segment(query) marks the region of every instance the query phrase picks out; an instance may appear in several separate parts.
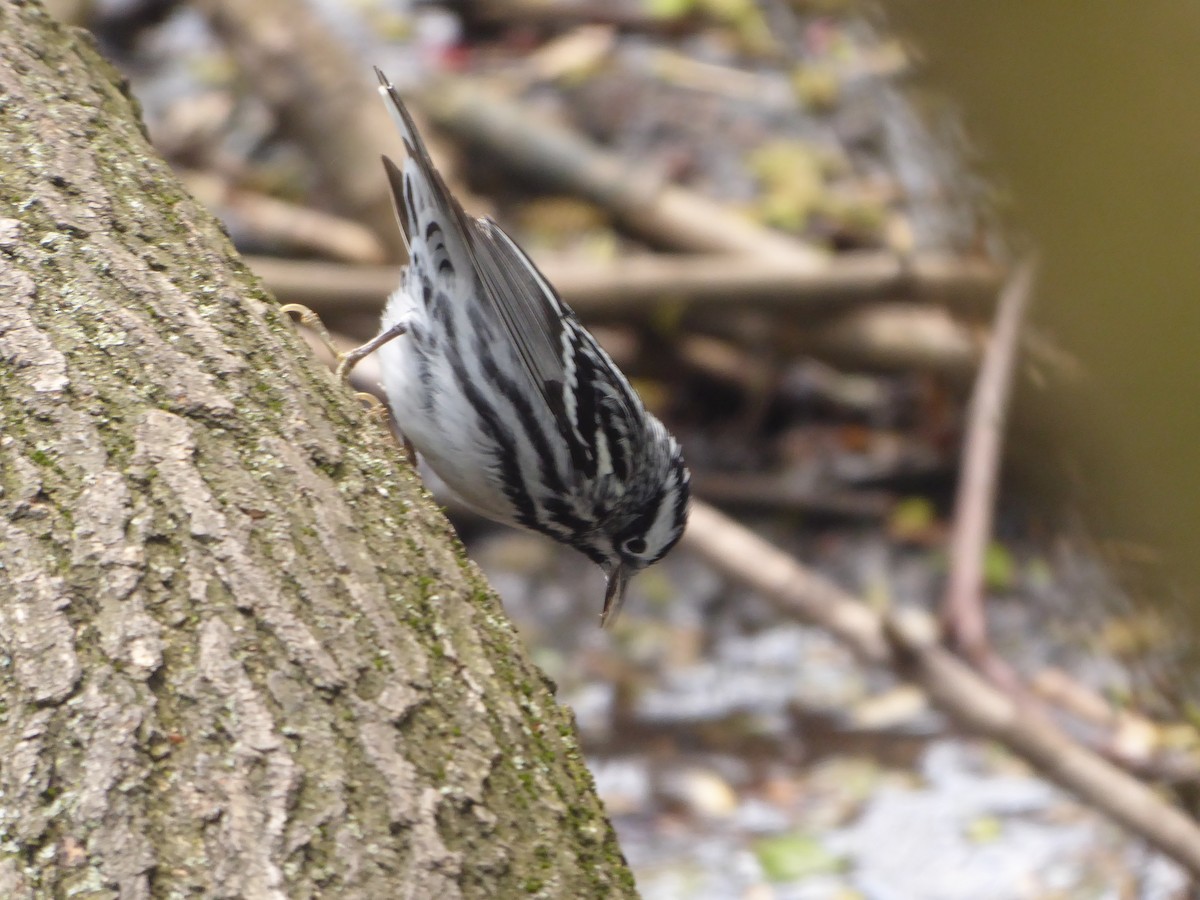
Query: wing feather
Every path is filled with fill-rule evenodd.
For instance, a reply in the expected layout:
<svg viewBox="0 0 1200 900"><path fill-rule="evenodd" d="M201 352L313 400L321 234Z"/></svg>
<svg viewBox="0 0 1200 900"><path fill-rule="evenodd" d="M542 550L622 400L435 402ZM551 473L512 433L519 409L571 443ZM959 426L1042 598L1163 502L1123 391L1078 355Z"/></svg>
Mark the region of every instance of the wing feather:
<svg viewBox="0 0 1200 900"><path fill-rule="evenodd" d="M563 334L565 320L574 316L528 257L496 223L469 217L452 195L434 165L411 117L391 82L376 68L381 94L402 135L408 156L431 192L446 224L455 229L482 289L484 307L499 321L511 342L535 391L542 396L565 437L575 433L564 403L563 388L567 381ZM404 196L404 182L394 164L385 158L394 203L408 214L397 212L407 240L411 243L416 225L409 199Z"/></svg>

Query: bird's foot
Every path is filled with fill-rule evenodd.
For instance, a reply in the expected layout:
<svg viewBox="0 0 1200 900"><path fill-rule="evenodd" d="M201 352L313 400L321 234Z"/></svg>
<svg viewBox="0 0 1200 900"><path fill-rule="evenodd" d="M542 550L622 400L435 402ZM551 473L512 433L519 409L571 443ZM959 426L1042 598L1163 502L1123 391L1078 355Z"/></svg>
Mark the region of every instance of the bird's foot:
<svg viewBox="0 0 1200 900"><path fill-rule="evenodd" d="M334 359L341 361L342 354L335 345L332 337L320 318L313 310L301 304L289 303L281 306L280 311L290 316L294 316L298 323L311 331Z"/></svg>
<svg viewBox="0 0 1200 900"><path fill-rule="evenodd" d="M349 385L351 372L360 361L383 345L408 331L408 324L405 320L394 324L361 346L345 352L340 351L335 344L332 337L318 315L307 307L299 304L285 304L280 307L281 311L290 315L294 315L299 323L312 331L319 341L336 361L335 374L339 380ZM360 398L369 397L374 404L381 405L379 400L372 395L359 393Z"/></svg>
<svg viewBox="0 0 1200 900"><path fill-rule="evenodd" d="M367 392L355 392L355 398L364 404L369 418L381 424L387 425L389 413L388 406L375 395Z"/></svg>

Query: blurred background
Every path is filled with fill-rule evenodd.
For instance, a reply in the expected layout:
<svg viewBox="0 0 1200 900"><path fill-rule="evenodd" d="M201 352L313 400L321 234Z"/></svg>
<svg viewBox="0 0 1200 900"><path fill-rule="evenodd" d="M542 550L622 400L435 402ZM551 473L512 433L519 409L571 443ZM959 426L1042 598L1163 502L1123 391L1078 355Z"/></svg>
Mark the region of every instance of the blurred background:
<svg viewBox="0 0 1200 900"><path fill-rule="evenodd" d="M60 18L88 27L133 86L155 143L281 301L308 304L347 348L371 335L403 258L377 156L402 153L372 86L377 64L409 95L443 173L470 213L496 216L543 268L685 446L697 494L874 605L939 610L967 402L1005 272L1030 249L1041 259L1036 302L1023 336L994 533L983 560L993 644L1073 733L1188 801L1196 797L1196 536L1200 486L1191 457L1200 440L1200 407L1191 396L1200 310L1196 254L1200 175L1200 80L1188 77L1200 46L1200 6L1154 0L1136 4L999 4L976 0L536 0L261 0L46 0ZM603 579L589 562L547 541L481 522L438 494L538 660L575 712L589 761L645 898L1162 898L1187 896L1183 873L994 745L960 736L920 695L884 672L866 669L826 633L785 619L770 603L720 576L686 545L637 579L615 628L598 629ZM366 389L379 380L368 361L357 371Z"/></svg>

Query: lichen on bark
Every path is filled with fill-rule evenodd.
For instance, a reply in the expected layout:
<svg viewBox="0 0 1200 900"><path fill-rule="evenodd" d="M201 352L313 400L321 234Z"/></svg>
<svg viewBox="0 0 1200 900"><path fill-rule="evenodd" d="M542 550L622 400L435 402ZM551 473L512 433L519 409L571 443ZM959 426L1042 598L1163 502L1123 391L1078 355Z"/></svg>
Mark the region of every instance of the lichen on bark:
<svg viewBox="0 0 1200 900"><path fill-rule="evenodd" d="M529 661L493 596L383 428L369 426L353 400L318 366L233 252L219 225L185 194L148 145L127 90L82 34L61 29L34 2L3 0L0 17L0 896L181 897L632 897L632 882L583 763L570 719Z"/></svg>

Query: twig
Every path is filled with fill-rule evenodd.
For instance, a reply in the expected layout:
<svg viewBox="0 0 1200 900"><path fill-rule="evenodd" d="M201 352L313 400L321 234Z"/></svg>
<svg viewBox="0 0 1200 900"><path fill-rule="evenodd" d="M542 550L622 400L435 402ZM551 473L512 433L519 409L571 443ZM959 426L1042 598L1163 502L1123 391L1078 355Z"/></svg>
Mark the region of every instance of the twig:
<svg viewBox="0 0 1200 900"><path fill-rule="evenodd" d="M791 268L793 291L789 298L777 285L763 284L760 295L735 287L739 280L729 270L747 270L745 285L753 286L756 275L745 259L723 262L702 257L694 261L698 272L710 273L726 287L718 292L689 275L683 275L679 292L666 293L668 286L654 279L656 293L650 293L650 282L639 283L639 265L632 262L608 267L546 264L542 270L581 317L592 323L619 320L654 321L657 313L668 311L679 326L716 334L755 346L773 346L788 354L810 354L837 364L883 370L916 369L962 378L973 374L979 353L979 338L973 330L940 307L911 303L861 305L874 290L889 296L888 281L865 276L855 264L826 263L826 271L805 276ZM279 300L306 305L325 318L349 312L378 312L384 299L400 281L398 271L387 267L357 267L291 262L255 257L247 260ZM827 320L818 327L794 319L819 316ZM903 292L904 278L891 282L894 291ZM769 312L786 313L786 321L774 321ZM746 315L756 310L764 311L762 316Z"/></svg>
<svg viewBox="0 0 1200 900"><path fill-rule="evenodd" d="M1099 752L1140 777L1164 781L1177 785L1200 783L1200 759L1186 749L1165 747L1163 737L1172 726L1153 721L1129 709L1115 707L1095 690L1082 684L1067 672L1051 667L1042 670L1029 681L1029 688L1038 700L1057 708L1100 730L1102 743L1094 744Z"/></svg>
<svg viewBox="0 0 1200 900"><path fill-rule="evenodd" d="M688 54L670 49L658 48L649 57L649 70L665 83L728 98L736 101L764 104L769 100L791 109L795 108L795 94L787 83L755 70L699 60Z"/></svg>
<svg viewBox="0 0 1200 900"><path fill-rule="evenodd" d="M879 304L855 307L817 327L793 322L771 323L772 340L783 352L792 355L811 355L845 368L887 371L916 371L935 372L957 380L972 375L979 361L981 334L944 309L916 303ZM725 326L725 334L748 340L763 329L746 316ZM704 328L707 322L698 318L694 327Z"/></svg>
<svg viewBox="0 0 1200 900"><path fill-rule="evenodd" d="M1032 290L1035 266L1029 259L1017 267L1000 295L995 325L979 371L968 412L961 473L949 547L949 570L943 604L943 619L950 643L996 682L1015 690L1018 681L1008 667L992 650L987 636L983 597L983 571L985 554L990 535L1003 436L1023 316Z"/></svg>
<svg viewBox="0 0 1200 900"><path fill-rule="evenodd" d="M371 230L353 221L231 185L225 178L210 173L191 171L180 175L189 191L199 200L226 220L227 228L235 234L243 229L251 232L258 240L290 248L315 252L350 263L363 264L383 263L387 258L387 251Z"/></svg>
<svg viewBox="0 0 1200 900"><path fill-rule="evenodd" d="M540 269L577 312L592 321L652 317L663 305L683 305L690 310L785 312L789 318L829 314L857 302L906 299L934 303L974 313L990 310L1002 279L1000 268L984 260L922 255L904 262L889 254L862 253L830 258L817 267L781 260L753 260L723 255L650 255L627 257L613 262L595 263L550 258L537 260ZM396 267L352 266L251 256L246 260L280 300L306 304L319 312L354 308L376 311L400 280Z"/></svg>
<svg viewBox="0 0 1200 900"><path fill-rule="evenodd" d="M620 158L568 129L533 115L520 105L466 79L444 78L437 80L413 94L413 99L433 121L464 143L485 146L494 159L546 185L582 196L611 210L626 226L665 247L702 252L730 252L791 261L794 265L819 267L825 254L800 241L768 229L693 191L660 183L637 161Z"/></svg>
<svg viewBox="0 0 1200 900"><path fill-rule="evenodd" d="M550 29L561 29L590 25L603 25L640 33L670 36L693 29L701 19L695 15L672 17L659 16L636 9L620 9L609 0L593 2L548 3L538 0L485 0L464 5L464 13L468 27L536 27Z"/></svg>
<svg viewBox="0 0 1200 900"><path fill-rule="evenodd" d="M774 361L758 353L753 353L733 342L714 336L685 334L680 335L671 354L656 354L654 367L669 377L678 374L681 366L700 374L709 379L735 386L745 394L767 391L778 382L778 368Z"/></svg>
<svg viewBox="0 0 1200 900"><path fill-rule="evenodd" d="M932 628L915 628L909 620L898 616L881 617L841 588L705 504L695 502L684 539L687 546L723 574L754 589L785 614L826 629L866 662L888 668L923 688L933 704L966 729L996 740L1032 763L1038 771L1137 834L1195 875L1200 875L1200 829L1196 822L1130 775L1064 735L1048 721L1023 716L1021 707L937 643Z"/></svg>

